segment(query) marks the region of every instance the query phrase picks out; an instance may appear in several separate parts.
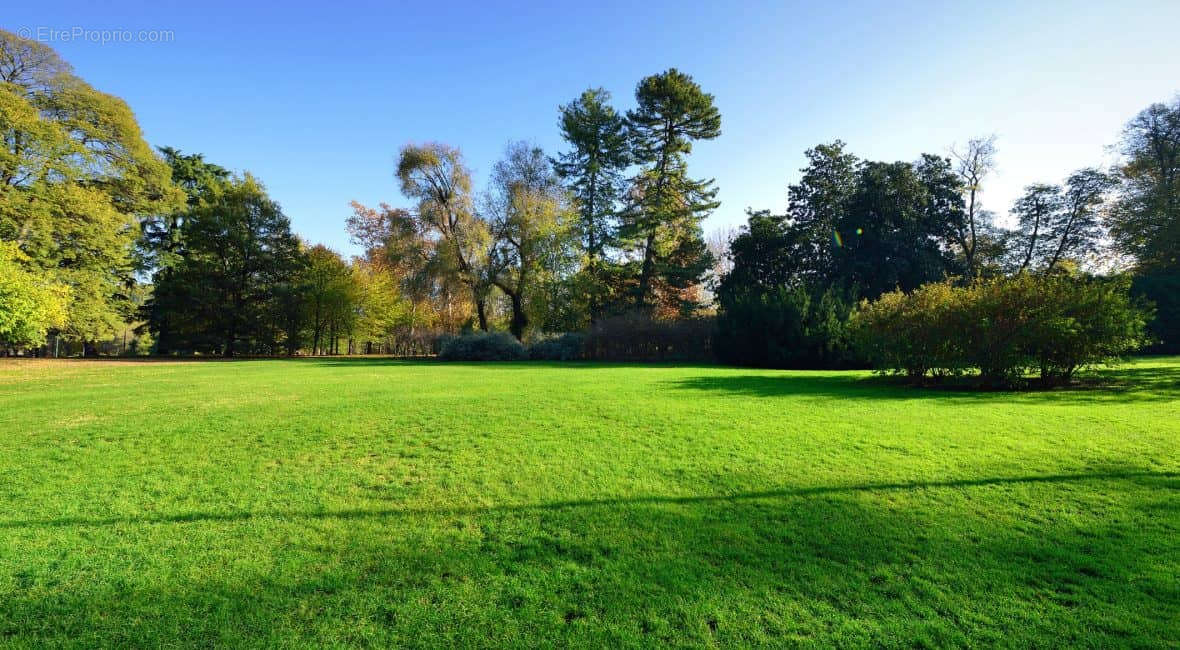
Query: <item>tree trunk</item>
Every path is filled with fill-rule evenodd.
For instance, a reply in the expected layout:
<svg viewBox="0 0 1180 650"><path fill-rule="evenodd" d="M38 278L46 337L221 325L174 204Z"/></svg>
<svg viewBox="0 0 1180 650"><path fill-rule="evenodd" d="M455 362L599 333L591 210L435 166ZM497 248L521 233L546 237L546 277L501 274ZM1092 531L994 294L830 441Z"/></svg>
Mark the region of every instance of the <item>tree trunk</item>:
<svg viewBox="0 0 1180 650"><path fill-rule="evenodd" d="M599 243L596 238L595 225L595 200L597 196L597 174L591 173L586 209L586 225L588 262L587 266L591 284L588 299L588 309L591 326L598 321L598 313L601 308L598 302L597 284L598 280L598 262L599 254L598 247Z"/></svg>
<svg viewBox="0 0 1180 650"><path fill-rule="evenodd" d="M488 323L486 311L485 298L477 297L475 301L476 303L479 326L482 331L487 332L488 330Z"/></svg>
<svg viewBox="0 0 1180 650"><path fill-rule="evenodd" d="M1025 258L1021 266L1020 270L1026 270L1030 264L1039 233L1040 218L1038 214L1034 226L1026 252Z"/></svg>
<svg viewBox="0 0 1180 650"><path fill-rule="evenodd" d="M523 301L520 292L516 292L508 294L511 301L512 309L512 320L510 326L510 330L513 336L519 341L523 341L523 334L528 324L528 319L523 307Z"/></svg>
<svg viewBox="0 0 1180 650"><path fill-rule="evenodd" d="M1075 222L1076 211L1071 214L1055 250L1054 254L1046 268L1046 272L1054 269L1056 265L1060 260L1064 252L1068 240L1072 233L1072 228Z"/></svg>
<svg viewBox="0 0 1180 650"><path fill-rule="evenodd" d="M976 222L976 195L977 189L974 185L970 191L969 224L969 232L970 246L965 246L964 249L965 258L969 280L973 280L976 276L976 272L974 258L977 245Z"/></svg>
<svg viewBox="0 0 1180 650"><path fill-rule="evenodd" d="M651 232L647 237L637 299L637 306L643 308L647 306L647 301L651 278L654 271L654 243L655 233Z"/></svg>

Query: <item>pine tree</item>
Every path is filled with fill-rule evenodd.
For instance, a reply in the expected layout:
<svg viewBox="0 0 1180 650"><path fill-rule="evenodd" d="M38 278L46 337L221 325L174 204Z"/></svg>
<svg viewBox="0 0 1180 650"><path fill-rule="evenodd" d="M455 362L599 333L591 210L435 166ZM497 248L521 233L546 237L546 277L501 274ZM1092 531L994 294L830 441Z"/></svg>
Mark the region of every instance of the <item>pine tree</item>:
<svg viewBox="0 0 1180 650"><path fill-rule="evenodd" d="M680 311L690 311L695 305L691 288L699 282L711 265L711 257L704 242L701 221L719 205L713 179L697 180L688 177L686 160L694 141L714 139L720 135L720 114L711 95L703 92L691 77L673 68L643 79L636 89L637 108L628 112L627 119L633 143L633 157L642 169L632 180L628 208L622 215L620 237L632 249L638 261L634 291L637 306L643 309L674 306Z"/></svg>
<svg viewBox="0 0 1180 650"><path fill-rule="evenodd" d="M602 88L587 90L576 100L560 108L560 126L563 138L570 144L570 150L553 162L557 174L564 180L578 202L579 231L586 254L585 283L585 297L591 323L596 322L601 317L610 292L608 271L606 265L608 251L617 246L618 207L624 186L624 172L630 163L630 147L625 119L610 104L610 93Z"/></svg>

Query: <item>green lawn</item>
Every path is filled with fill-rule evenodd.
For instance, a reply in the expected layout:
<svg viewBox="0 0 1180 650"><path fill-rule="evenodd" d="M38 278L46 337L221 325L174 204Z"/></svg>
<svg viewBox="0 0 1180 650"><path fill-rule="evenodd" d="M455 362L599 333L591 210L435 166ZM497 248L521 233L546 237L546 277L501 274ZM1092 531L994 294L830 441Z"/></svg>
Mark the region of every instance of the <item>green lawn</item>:
<svg viewBox="0 0 1180 650"><path fill-rule="evenodd" d="M762 371L714 367L513 364L485 365L356 360L205 362L0 362L0 645L297 646L807 645L938 646L1176 646L1180 641L1180 358L1145 360L1106 374L1109 388L1016 394L917 390L885 384L863 373Z"/></svg>

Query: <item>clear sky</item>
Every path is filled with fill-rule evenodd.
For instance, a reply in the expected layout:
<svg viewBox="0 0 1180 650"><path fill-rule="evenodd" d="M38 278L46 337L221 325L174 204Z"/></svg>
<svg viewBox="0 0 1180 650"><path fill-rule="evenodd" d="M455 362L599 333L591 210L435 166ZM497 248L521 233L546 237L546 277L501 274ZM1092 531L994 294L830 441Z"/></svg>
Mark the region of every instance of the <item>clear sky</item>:
<svg viewBox="0 0 1180 650"><path fill-rule="evenodd" d="M398 147L408 142L439 141L461 147L480 187L508 140L530 139L552 153L560 149L556 108L592 85L609 89L620 109L630 108L639 78L673 66L689 73L715 98L723 117L721 138L698 145L689 165L693 175L717 178L722 205L706 224L706 230L742 223L746 206L782 211L807 147L840 137L862 158L908 161L984 133L998 135L999 173L985 189L985 206L1003 214L1024 184L1060 180L1074 168L1108 162L1123 123L1144 107L1180 92L1180 0L1076 0L1068 2L690 2L675 0L612 3L382 2L284 2L267 9L247 1L116 3L62 0L52 3L4 2L0 27L43 36L94 86L127 99L151 143L205 154L208 160L259 176L305 238L353 253L343 226L352 199L406 205L392 176ZM84 30L170 30L170 42L108 42L51 33Z"/></svg>

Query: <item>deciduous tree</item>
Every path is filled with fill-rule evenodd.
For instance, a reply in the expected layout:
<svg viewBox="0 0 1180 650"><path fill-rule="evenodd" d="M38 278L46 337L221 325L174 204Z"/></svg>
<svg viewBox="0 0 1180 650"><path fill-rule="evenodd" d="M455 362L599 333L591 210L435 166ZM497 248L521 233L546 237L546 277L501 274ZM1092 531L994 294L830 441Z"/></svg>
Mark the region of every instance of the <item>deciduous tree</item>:
<svg viewBox="0 0 1180 650"><path fill-rule="evenodd" d="M304 297L308 325L311 329L312 354L335 353L336 332L346 329L350 323L350 317L358 300L351 267L339 254L323 245L314 245L305 252L306 265L301 275L302 283L305 288Z"/></svg>
<svg viewBox="0 0 1180 650"><path fill-rule="evenodd" d="M66 337L85 342L112 335L122 327L127 285L134 270L133 249L139 233L138 215L164 213L180 202L182 195L170 182L168 166L155 155L143 138L132 112L121 99L98 91L72 73L70 66L44 45L0 29L0 240L14 243L23 254L16 263L34 274L70 287L67 317L59 327Z"/></svg>
<svg viewBox="0 0 1180 650"><path fill-rule="evenodd" d="M1061 210L1062 204L1062 190L1060 186L1047 184L1034 184L1026 187L1024 193L1013 205L1012 212L1018 219L1018 229L1010 235L1009 253L1012 258L1011 266L1016 272L1040 268L1050 256L1052 248L1049 234L1050 224Z"/></svg>
<svg viewBox="0 0 1180 650"><path fill-rule="evenodd" d="M24 265L24 255L13 242L0 242L0 348L23 348L40 346L45 343L47 332L64 324L67 317L67 307L69 299L69 288L65 285L49 280L30 271Z"/></svg>
<svg viewBox="0 0 1180 650"><path fill-rule="evenodd" d="M434 264L435 242L423 228L423 224L408 211L382 203L376 210L353 201L353 213L345 222L353 242L363 247L366 265L392 281L397 292L407 303L406 323L409 334L413 336L419 326L432 324L436 314L452 311L453 292L447 283L452 279Z"/></svg>
<svg viewBox="0 0 1180 650"><path fill-rule="evenodd" d="M1051 216L1046 234L1051 246L1045 269L1053 270L1063 261L1068 259L1079 262L1098 251L1104 233L1102 227L1102 211L1108 194L1114 186L1114 181L1109 175L1095 168L1086 168L1075 172L1067 178L1062 194L1060 210Z"/></svg>
<svg viewBox="0 0 1180 650"><path fill-rule="evenodd" d="M978 255L981 243L994 229L992 215L982 208L980 197L984 180L995 170L996 136L969 139L965 148L960 149L952 147L951 152L956 162L955 170L962 182L960 186L966 198L962 218L956 219L950 232L952 240L963 260L967 279L973 279L979 275Z"/></svg>
<svg viewBox="0 0 1180 650"><path fill-rule="evenodd" d="M1122 144L1123 163L1117 171L1121 184L1118 201L1108 218L1110 234L1119 252L1131 258L1144 270L1180 270L1180 205L1180 96L1169 103L1159 103L1149 106L1128 123L1124 130Z"/></svg>
<svg viewBox="0 0 1180 650"><path fill-rule="evenodd" d="M519 340L523 339L536 303L545 304L537 295L554 280L571 273L575 268L573 241L575 217L566 193L553 173L548 160L540 149L518 141L509 145L502 160L493 167L491 187L485 199L485 214L492 237L488 266L488 280L508 297L511 307L510 332Z"/></svg>
<svg viewBox="0 0 1180 650"><path fill-rule="evenodd" d="M486 223L475 214L471 186L471 177L458 149L437 143L406 145L401 151L397 171L403 194L416 201L414 216L419 222L419 230L435 240L430 263L436 273L452 278L469 290L476 308L479 325L482 330L488 330L488 299L491 289L485 270L490 241L490 234Z"/></svg>

